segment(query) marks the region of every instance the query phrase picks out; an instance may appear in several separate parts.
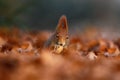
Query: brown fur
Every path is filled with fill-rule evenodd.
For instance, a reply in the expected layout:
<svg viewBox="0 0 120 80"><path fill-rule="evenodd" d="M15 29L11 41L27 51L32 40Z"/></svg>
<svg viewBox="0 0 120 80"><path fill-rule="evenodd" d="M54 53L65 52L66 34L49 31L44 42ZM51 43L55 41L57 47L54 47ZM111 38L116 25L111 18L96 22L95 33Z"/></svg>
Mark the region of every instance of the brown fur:
<svg viewBox="0 0 120 80"><path fill-rule="evenodd" d="M65 47L66 48L68 45L69 40L68 37L68 28L67 19L65 15L62 15L59 20L57 27L54 33L47 42L46 41L45 47L49 48L49 49L54 51L56 53L61 53Z"/></svg>

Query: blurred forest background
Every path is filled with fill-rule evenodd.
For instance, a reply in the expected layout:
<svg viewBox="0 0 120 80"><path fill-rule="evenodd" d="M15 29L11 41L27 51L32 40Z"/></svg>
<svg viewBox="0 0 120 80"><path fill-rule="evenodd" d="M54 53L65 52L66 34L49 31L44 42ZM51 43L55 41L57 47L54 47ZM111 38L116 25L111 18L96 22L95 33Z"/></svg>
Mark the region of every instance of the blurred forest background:
<svg viewBox="0 0 120 80"><path fill-rule="evenodd" d="M84 25L96 25L100 26L100 25L104 27L105 26L110 26L119 27L120 23L119 24L120 18L120 0L0 0L0 26L10 26L8 27L16 26L23 29L38 29L40 30L53 29L56 27L59 17L64 14L67 16L70 28L71 27L84 27Z"/></svg>

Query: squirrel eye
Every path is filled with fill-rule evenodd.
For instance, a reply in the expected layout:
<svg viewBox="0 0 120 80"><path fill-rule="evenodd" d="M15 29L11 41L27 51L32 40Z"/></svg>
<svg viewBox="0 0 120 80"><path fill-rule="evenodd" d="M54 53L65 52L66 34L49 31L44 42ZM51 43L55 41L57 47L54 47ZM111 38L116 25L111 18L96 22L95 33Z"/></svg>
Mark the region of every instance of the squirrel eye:
<svg viewBox="0 0 120 80"><path fill-rule="evenodd" d="M56 35L56 39L57 38L60 36Z"/></svg>
<svg viewBox="0 0 120 80"><path fill-rule="evenodd" d="M66 38L67 39L69 39L68 35Z"/></svg>

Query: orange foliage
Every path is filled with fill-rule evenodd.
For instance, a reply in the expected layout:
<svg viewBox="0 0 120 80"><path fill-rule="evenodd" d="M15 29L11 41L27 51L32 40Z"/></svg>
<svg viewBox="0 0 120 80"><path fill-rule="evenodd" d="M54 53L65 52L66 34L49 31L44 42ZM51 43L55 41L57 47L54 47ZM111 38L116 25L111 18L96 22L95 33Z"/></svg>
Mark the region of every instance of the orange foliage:
<svg viewBox="0 0 120 80"><path fill-rule="evenodd" d="M36 31L38 32L31 31L27 32L23 31L21 31L18 29L10 29L12 30L6 29L0 29L0 80L119 80L120 78L120 41L119 37L118 39L109 40L106 38L101 37L100 34L97 34L96 30L87 30L87 34L86 32L82 34L72 34L72 36L70 36L70 42L68 48L61 53L63 54L55 54L43 48L44 44L47 40L49 37L51 33L47 31Z"/></svg>

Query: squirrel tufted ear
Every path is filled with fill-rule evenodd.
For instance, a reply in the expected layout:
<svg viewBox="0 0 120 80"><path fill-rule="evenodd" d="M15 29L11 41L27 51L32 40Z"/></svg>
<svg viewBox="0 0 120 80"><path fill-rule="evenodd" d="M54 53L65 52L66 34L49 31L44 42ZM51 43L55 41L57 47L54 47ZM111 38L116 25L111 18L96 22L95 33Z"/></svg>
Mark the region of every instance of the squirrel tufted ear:
<svg viewBox="0 0 120 80"><path fill-rule="evenodd" d="M62 30L66 30L68 33L68 28L67 19L65 15L62 15L59 20L57 27L56 31L57 29L57 31Z"/></svg>

